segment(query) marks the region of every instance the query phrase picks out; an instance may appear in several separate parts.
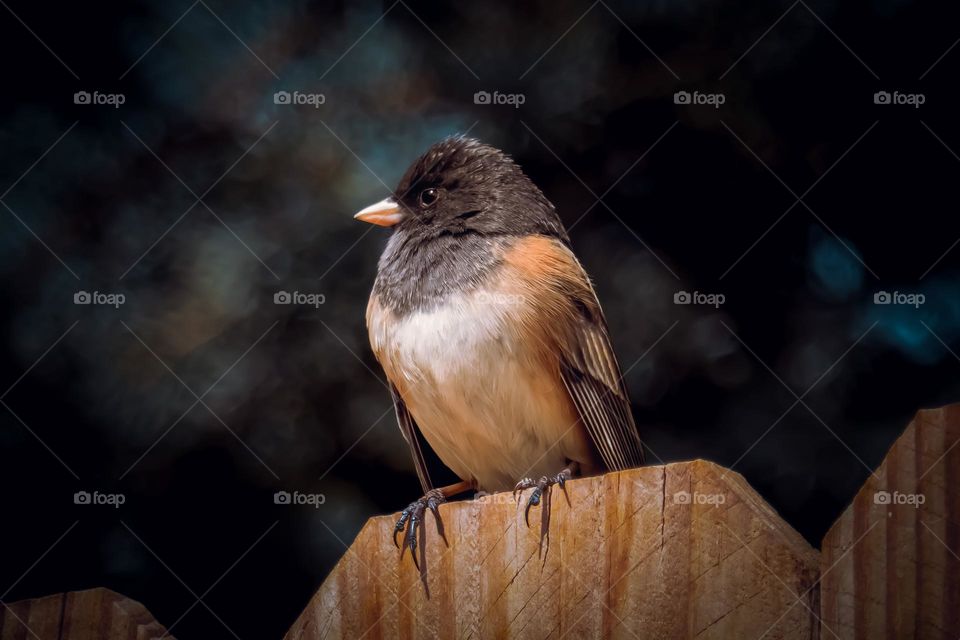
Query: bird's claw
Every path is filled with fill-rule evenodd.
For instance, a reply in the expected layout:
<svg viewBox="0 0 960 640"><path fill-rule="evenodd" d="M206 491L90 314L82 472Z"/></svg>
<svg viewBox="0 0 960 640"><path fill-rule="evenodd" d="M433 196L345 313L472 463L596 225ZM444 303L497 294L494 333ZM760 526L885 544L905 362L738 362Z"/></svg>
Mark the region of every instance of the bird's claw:
<svg viewBox="0 0 960 640"><path fill-rule="evenodd" d="M400 517L396 522L393 534L393 541L396 547L400 549L400 547L397 541L397 534L403 531L412 512L412 503L411 506L403 510Z"/></svg>
<svg viewBox="0 0 960 640"><path fill-rule="evenodd" d="M542 476L536 481L530 478L523 478L514 486L514 498L525 489L532 488L533 490L526 504L524 513L525 523L529 528L529 512L534 505L541 505L541 522L540 545L541 549L545 538L548 538L551 507L551 486L557 484L563 491L569 506L569 496L566 490L565 483L572 476L571 469L567 468L554 476Z"/></svg>
<svg viewBox="0 0 960 640"><path fill-rule="evenodd" d="M536 486L536 482L532 478L526 477L516 483L513 492L513 496L516 502L517 494L522 492L523 490L529 488Z"/></svg>
<svg viewBox="0 0 960 640"><path fill-rule="evenodd" d="M443 523L437 507L447 500L441 491L433 489L403 510L394 527L393 536L394 544L401 550L401 559L408 546L411 553L411 557L420 574L421 579L429 597L426 577L427 565L425 554L426 550L426 531L424 525L425 514L428 509L433 513L438 534L448 546ZM405 530L402 545L398 544L396 536ZM419 545L419 561L417 557L417 549Z"/></svg>

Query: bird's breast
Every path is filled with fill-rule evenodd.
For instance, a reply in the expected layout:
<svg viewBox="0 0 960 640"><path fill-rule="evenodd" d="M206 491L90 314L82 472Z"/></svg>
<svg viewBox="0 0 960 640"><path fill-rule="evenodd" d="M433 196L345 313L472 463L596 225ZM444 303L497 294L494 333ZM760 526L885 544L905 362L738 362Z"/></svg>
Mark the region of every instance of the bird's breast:
<svg viewBox="0 0 960 640"><path fill-rule="evenodd" d="M429 309L411 312L398 317L372 300L368 320L371 345L389 375L394 372L400 375L398 382L403 387L412 384L428 384L450 379L495 357L501 350L510 348L516 341L515 331L511 324L508 310L488 302L493 294L475 293L451 296L441 304Z"/></svg>
<svg viewBox="0 0 960 640"><path fill-rule="evenodd" d="M578 419L559 377L555 353L524 329L522 318L530 316L529 304L537 304L506 284L498 290L479 290L450 297L435 307L398 316L371 299L367 317L371 344L390 381L395 385L428 442L447 466L465 479L475 478L484 490L507 489L522 476L559 471L563 463L561 448L550 449Z"/></svg>

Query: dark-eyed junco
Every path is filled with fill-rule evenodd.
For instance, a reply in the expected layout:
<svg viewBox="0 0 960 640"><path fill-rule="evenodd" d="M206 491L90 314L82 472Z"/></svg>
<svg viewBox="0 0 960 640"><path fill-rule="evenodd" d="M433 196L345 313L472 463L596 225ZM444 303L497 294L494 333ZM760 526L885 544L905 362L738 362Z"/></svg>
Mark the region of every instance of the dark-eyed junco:
<svg viewBox="0 0 960 640"><path fill-rule="evenodd" d="M409 546L415 563L419 536L421 576L426 584L424 510L433 511L441 537L444 533L436 506L449 496L472 489L488 491L534 489L525 511L542 500L541 544L548 529L551 484L562 484L572 476L642 465L643 449L598 300L585 271L570 248L568 236L551 203L507 154L473 139L454 136L432 146L407 170L393 196L357 212L356 219L394 229L382 256L367 311L370 343L390 382L399 425L410 448L425 495L401 513L393 538L406 527L401 552ZM427 462L429 447L462 481L440 489L432 483Z"/></svg>

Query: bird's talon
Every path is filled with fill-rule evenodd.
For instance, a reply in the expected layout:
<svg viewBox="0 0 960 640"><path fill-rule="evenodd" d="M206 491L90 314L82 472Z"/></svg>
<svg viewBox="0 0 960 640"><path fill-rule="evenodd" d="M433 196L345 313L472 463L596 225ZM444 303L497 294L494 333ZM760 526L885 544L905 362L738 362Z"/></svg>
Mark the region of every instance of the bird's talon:
<svg viewBox="0 0 960 640"><path fill-rule="evenodd" d="M524 515L525 519L525 523L529 529L529 512L533 504L532 499L527 502Z"/></svg>
<svg viewBox="0 0 960 640"><path fill-rule="evenodd" d="M567 502L569 507L571 505L568 493L565 486L566 482L572 475L569 469L565 469L559 473L554 479L556 483L562 490L565 496Z"/></svg>
<svg viewBox="0 0 960 640"><path fill-rule="evenodd" d="M433 513L438 535L442 538L446 546L450 545L446 539L444 526L439 511L439 505L445 502L445 498L441 492L437 490L433 490L427 494L427 508Z"/></svg>
<svg viewBox="0 0 960 640"><path fill-rule="evenodd" d="M400 516L397 521L393 533L393 542L399 550L400 546L397 541L397 535L404 530L411 513L410 506L402 511Z"/></svg>
<svg viewBox="0 0 960 640"><path fill-rule="evenodd" d="M412 559L415 565L419 564L416 557L416 530L419 519L415 510L411 514L408 519L406 530L403 539L403 543L401 549L401 559L405 551L409 547Z"/></svg>
<svg viewBox="0 0 960 640"><path fill-rule="evenodd" d="M446 499L441 491L433 489L402 511L395 525L393 533L394 544L400 548L402 558L407 548L410 549L412 561L420 574L421 580L426 588L426 544L425 515L427 510L433 513L438 534L449 547L438 508ZM398 545L396 536L403 531L403 538L402 545ZM419 559L417 552L419 548Z"/></svg>
<svg viewBox="0 0 960 640"><path fill-rule="evenodd" d="M524 489L535 487L536 483L530 478L526 477L517 482L514 488L513 492L513 496L515 501L519 492L521 495Z"/></svg>
<svg viewBox="0 0 960 640"><path fill-rule="evenodd" d="M536 482L529 478L524 478L515 485L515 497L517 491L521 491L526 488L534 488L526 504L524 515L525 523L529 529L529 514L531 507L540 505L542 511L541 517L540 547L542 551L544 539L549 539L549 525L551 508L551 489L552 485L558 485L564 493L569 506L570 502L565 483L573 476L570 467L551 477L541 476Z"/></svg>

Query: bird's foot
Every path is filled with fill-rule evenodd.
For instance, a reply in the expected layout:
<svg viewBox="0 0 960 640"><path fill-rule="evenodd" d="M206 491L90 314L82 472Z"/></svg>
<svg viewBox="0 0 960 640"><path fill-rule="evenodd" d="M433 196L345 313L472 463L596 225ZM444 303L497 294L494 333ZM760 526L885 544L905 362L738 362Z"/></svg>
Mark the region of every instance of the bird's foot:
<svg viewBox="0 0 960 640"><path fill-rule="evenodd" d="M409 546L413 562L419 571L421 579L429 598L429 590L427 584L426 535L424 519L428 508L433 514L438 534L449 547L445 534L443 523L437 507L447 499L440 489L433 489L404 509L396 523L393 534L393 543L401 549L401 557ZM397 535L405 530L402 546L397 543ZM419 546L419 561L416 555Z"/></svg>
<svg viewBox="0 0 960 640"><path fill-rule="evenodd" d="M542 551L543 539L548 538L551 509L551 487L556 484L562 489L569 506L570 502L564 483L572 477L573 472L572 467L568 467L552 477L542 476L536 481L530 478L524 478L515 485L514 492L514 499L525 489L532 488L533 490L527 502L524 515L526 524L529 528L529 512L534 505L541 505L541 528L539 544Z"/></svg>

